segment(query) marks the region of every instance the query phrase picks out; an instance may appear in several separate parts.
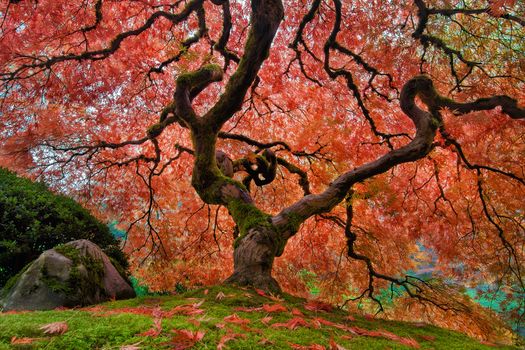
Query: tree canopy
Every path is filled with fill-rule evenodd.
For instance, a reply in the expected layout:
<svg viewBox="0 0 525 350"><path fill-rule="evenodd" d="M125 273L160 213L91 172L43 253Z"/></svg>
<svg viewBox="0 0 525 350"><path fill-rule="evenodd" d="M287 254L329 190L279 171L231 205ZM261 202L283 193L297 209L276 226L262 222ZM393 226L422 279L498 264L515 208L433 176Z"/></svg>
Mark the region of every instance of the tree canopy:
<svg viewBox="0 0 525 350"><path fill-rule="evenodd" d="M168 290L178 283L194 284L226 281L274 291L282 289L301 295L316 290L335 301L354 300L382 310L387 291L398 297L397 304L411 308L406 317L431 310L434 319L450 324L457 321L445 315L467 309L455 286L482 287L504 293L506 314L518 320L524 316L525 172L525 108L524 2L512 0L482 1L416 0L412 1L254 0L29 1L3 1L0 11L0 165L41 178L53 186L85 200L100 217L117 221L127 233L127 246L151 287Z"/></svg>

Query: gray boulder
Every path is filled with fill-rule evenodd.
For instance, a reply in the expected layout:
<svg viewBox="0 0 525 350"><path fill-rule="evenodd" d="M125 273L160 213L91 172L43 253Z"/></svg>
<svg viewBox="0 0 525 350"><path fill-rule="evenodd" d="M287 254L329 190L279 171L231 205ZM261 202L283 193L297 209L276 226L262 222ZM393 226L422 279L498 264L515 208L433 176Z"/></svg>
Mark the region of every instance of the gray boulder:
<svg viewBox="0 0 525 350"><path fill-rule="evenodd" d="M135 292L128 282L123 270L119 272L108 256L95 244L87 240L77 240L56 247L44 252L12 281L4 287L2 305L4 311L13 310L47 310L62 306L69 307L90 305L114 299L123 299L135 297Z"/></svg>

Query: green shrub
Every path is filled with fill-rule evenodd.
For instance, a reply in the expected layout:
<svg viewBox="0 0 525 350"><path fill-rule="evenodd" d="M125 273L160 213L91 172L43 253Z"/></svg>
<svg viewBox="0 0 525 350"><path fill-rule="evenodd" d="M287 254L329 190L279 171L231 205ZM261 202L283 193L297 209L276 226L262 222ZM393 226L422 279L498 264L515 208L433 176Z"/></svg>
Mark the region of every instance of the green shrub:
<svg viewBox="0 0 525 350"><path fill-rule="evenodd" d="M31 182L30 180L16 176L13 172L0 167L0 287L4 284L27 264L38 257L42 252L59 244L79 239L87 239L98 245L124 270L128 269L127 259L118 247L118 242L111 234L107 226L101 223L79 204L70 198L51 193L44 184Z"/></svg>

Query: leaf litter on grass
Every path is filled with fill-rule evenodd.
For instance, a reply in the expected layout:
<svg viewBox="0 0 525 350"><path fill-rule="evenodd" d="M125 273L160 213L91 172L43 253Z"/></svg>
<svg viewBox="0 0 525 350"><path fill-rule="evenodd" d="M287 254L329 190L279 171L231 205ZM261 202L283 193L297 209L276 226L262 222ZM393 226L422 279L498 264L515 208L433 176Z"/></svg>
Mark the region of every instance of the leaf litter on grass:
<svg viewBox="0 0 525 350"><path fill-rule="evenodd" d="M363 338L380 338L413 348L420 348L418 341L435 341L435 347L443 340L427 334L414 334L413 337L400 336L393 332L381 328L389 326L380 319L373 319L377 329L371 330L360 327L362 322L343 312L334 309L321 302L296 300L284 302L265 302L263 298L269 298L252 291L252 299L242 298L242 292L233 295L229 289L221 290L225 297L215 298L219 293L210 289L205 299L183 298L173 300L182 304L174 306L162 305L164 299L156 301L156 305L145 305L133 301L133 307L123 307L126 303L116 303L122 307L113 308L110 304L81 309L86 314L98 316L129 314L151 317L152 324L149 329L144 326L135 333L135 338L115 347L124 350L133 350L154 347L165 347L182 350L196 346L200 341L207 348L225 349L246 346L256 348L268 346L298 349L307 349L344 350L348 340L353 342L358 338L362 339L355 344L369 344ZM38 341L52 340L52 338L37 338L31 333L13 333L14 337L6 340L13 346L26 346ZM40 327L43 334L47 330L52 336L67 333L74 326L59 322L52 322ZM239 311L248 313L246 315L234 313ZM243 340L238 345L234 342ZM40 326L36 325L35 330Z"/></svg>

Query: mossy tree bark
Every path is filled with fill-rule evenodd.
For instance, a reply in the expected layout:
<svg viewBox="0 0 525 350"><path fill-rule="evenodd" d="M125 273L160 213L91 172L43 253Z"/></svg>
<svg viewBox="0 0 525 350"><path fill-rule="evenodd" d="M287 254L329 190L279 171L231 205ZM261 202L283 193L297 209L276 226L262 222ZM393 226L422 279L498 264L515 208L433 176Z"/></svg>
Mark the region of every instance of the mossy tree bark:
<svg viewBox="0 0 525 350"><path fill-rule="evenodd" d="M247 285L264 290L274 292L279 292L280 288L277 282L271 275L274 259L278 254L279 250L279 234L273 227L263 226L257 226L252 228L244 235L238 238L234 252L234 272L224 283L233 283L239 285Z"/></svg>
<svg viewBox="0 0 525 350"><path fill-rule="evenodd" d="M279 234L270 222L270 216L257 209L248 191L243 184L223 174L216 163L216 143L218 134L223 126L241 107L248 89L252 84L263 62L268 56L271 45L284 13L281 0L253 0L249 34L246 41L244 52L236 70L229 79L224 92L214 106L204 115L198 116L192 108L192 99L208 85L223 78L222 68L215 65L207 65L196 71L180 75L177 79L173 107L170 111L179 123L189 128L191 132L195 160L192 177L192 185L205 203L212 204L219 204L227 207L239 229L240 235L236 241L235 256L235 272L226 282L255 286L265 290L279 291L279 287L276 281L271 277L271 273L274 257L281 251ZM166 117L164 123L172 121Z"/></svg>

